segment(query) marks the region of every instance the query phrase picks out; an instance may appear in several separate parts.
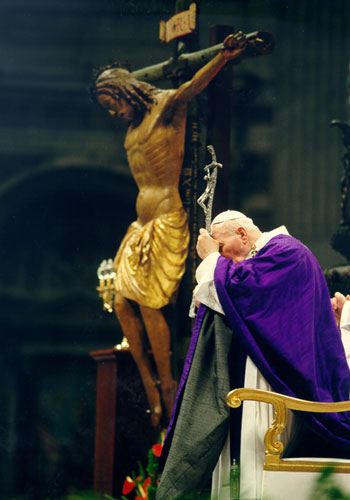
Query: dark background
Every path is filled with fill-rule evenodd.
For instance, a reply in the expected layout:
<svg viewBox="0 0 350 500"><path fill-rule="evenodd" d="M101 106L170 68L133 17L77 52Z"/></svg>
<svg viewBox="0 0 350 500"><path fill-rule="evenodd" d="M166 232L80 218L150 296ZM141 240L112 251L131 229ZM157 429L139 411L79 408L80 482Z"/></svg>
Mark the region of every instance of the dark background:
<svg viewBox="0 0 350 500"><path fill-rule="evenodd" d="M97 284L96 269L102 258L113 257L128 224L135 218L136 187L129 173L123 146L125 126L114 122L89 100L87 90L92 69L115 60L130 62L133 70L165 60L172 56L173 44L164 47L158 40L159 21L173 15L175 1L105 0L2 0L0 7L0 294L1 365L0 456L0 498L34 499L55 498L67 491L91 489L95 408L95 363L88 355L91 350L111 347L122 339L116 318L103 312L95 288ZM343 147L339 131L328 127L332 119L347 120L346 82L350 52L349 23L350 5L348 0L242 0L220 1L200 0L200 48L206 48L211 24L228 24L247 32L263 30L273 33L277 44L272 56L246 61L234 68L232 99L232 149L230 165L230 206L252 215L264 231L284 223L292 234L308 245L325 268L344 261L330 248L329 239L338 226Z"/></svg>

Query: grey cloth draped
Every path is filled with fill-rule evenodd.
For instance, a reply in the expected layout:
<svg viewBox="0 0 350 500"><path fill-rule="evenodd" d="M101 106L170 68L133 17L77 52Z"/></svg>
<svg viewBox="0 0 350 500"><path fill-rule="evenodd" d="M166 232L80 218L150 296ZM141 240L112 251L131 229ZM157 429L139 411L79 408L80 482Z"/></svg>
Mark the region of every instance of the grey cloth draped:
<svg viewBox="0 0 350 500"><path fill-rule="evenodd" d="M203 319L196 348L189 373L176 422L169 452L157 491L157 500L171 500L203 488L208 482L224 445L229 427L230 410L225 401L226 395L230 389L229 357L233 334L231 329L227 324L224 316L208 309Z"/></svg>

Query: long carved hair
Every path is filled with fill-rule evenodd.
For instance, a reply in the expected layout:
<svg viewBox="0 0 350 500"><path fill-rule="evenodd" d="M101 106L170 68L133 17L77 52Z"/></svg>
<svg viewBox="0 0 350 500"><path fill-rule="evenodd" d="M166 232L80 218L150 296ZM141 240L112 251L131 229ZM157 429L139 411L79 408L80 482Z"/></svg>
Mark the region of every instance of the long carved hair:
<svg viewBox="0 0 350 500"><path fill-rule="evenodd" d="M117 100L122 97L134 108L136 121L141 121L145 113L150 109L151 105L154 101L154 95L159 89L145 82L136 80L128 70L117 63L114 63L100 68L94 72L89 89L89 94L94 101L98 102L98 95L104 94L108 95Z"/></svg>

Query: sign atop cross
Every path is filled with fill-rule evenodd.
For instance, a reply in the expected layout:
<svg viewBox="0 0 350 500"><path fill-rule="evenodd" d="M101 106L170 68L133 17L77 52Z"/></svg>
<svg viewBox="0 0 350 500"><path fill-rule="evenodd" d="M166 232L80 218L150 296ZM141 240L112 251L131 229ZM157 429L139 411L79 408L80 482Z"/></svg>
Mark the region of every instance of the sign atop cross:
<svg viewBox="0 0 350 500"><path fill-rule="evenodd" d="M181 11L170 18L167 22L162 20L160 24L160 31L159 36L160 40L164 43L168 43L176 38L182 37L186 35L190 34L195 30L196 26L196 14L197 8L196 3L192 2L190 5L188 10Z"/></svg>

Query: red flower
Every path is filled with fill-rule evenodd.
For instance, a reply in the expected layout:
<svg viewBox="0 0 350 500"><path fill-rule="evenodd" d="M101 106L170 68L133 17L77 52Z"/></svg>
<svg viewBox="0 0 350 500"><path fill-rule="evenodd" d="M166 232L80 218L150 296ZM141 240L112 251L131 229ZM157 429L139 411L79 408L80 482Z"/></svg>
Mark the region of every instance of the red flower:
<svg viewBox="0 0 350 500"><path fill-rule="evenodd" d="M161 455L162 449L162 445L160 444L156 444L152 446L152 449L153 453L156 457L160 457Z"/></svg>
<svg viewBox="0 0 350 500"><path fill-rule="evenodd" d="M147 478L146 479L143 484L143 488L146 492L146 490L149 484L151 484L151 478L149 477Z"/></svg>
<svg viewBox="0 0 350 500"><path fill-rule="evenodd" d="M144 500L146 498L148 497L142 497L144 496L140 497L136 496L135 499L136 500Z"/></svg>
<svg viewBox="0 0 350 500"><path fill-rule="evenodd" d="M135 487L136 485L134 481L128 476L127 477L124 482L122 490L122 494L125 495L129 494Z"/></svg>

